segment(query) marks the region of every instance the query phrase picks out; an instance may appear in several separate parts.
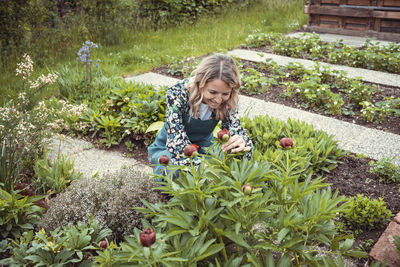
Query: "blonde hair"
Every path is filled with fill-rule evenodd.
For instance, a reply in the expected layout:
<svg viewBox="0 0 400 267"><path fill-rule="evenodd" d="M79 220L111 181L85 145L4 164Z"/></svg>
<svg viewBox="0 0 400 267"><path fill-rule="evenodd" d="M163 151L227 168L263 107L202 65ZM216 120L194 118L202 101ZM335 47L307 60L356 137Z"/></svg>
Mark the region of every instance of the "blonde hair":
<svg viewBox="0 0 400 267"><path fill-rule="evenodd" d="M238 95L241 84L240 74L239 73L238 68L234 60L229 56L222 54L214 54L203 59L200 64L194 72L195 76L190 81L188 85L189 97L189 104L192 112L192 116L199 119L199 115L198 111L203 99L203 95L202 91L207 83L218 79L223 81L232 89L230 97L227 101L221 104L217 110L213 110L216 115L216 120L224 120L228 114L228 112L232 112L236 109L238 101Z"/></svg>

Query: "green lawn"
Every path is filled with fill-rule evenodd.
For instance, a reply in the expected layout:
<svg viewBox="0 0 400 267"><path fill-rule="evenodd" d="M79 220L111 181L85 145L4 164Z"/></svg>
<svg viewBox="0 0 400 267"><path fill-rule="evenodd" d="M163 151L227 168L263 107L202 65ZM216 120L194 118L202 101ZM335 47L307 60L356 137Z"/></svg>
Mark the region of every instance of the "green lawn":
<svg viewBox="0 0 400 267"><path fill-rule="evenodd" d="M227 10L222 14L204 16L192 25L183 25L155 31L151 30L144 31L126 30L120 34L122 40L127 40L115 46L103 46L101 40L90 40L100 45L94 52L93 59L101 59L100 69L107 75L126 76L146 72L155 67L164 65L186 56L199 56L218 51L225 51L236 47L244 43L247 36L252 32L256 30L267 32L273 31L280 32L287 32L299 28L306 23L307 16L303 12L304 0L284 0L280 1L270 0L264 0L246 9L235 8L231 10ZM37 77L42 73L46 74L50 71L57 71L63 65L75 66L79 63L76 59L76 54L83 42L67 46L62 54L58 54L51 58L45 60L32 57L34 62L42 61L44 67L36 69L32 77ZM19 77L15 77L15 69L1 70L0 83L0 99L4 100L9 95L13 97L21 88L21 82ZM58 88L52 87L50 92L55 92Z"/></svg>

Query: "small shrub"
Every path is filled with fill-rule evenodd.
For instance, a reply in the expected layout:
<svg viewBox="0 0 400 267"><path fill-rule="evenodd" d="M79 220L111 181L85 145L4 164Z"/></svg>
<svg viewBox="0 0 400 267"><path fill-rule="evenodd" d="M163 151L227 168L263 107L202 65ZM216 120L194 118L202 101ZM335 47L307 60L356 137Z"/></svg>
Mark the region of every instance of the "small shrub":
<svg viewBox="0 0 400 267"><path fill-rule="evenodd" d="M135 227L140 227L140 221L143 216L134 211L132 208L142 206L140 198L146 199L148 201L154 203L160 200L159 194L152 189L153 185L151 180L147 174L138 171L131 168L127 168L118 172L105 175L102 179L90 178L83 178L72 182L67 191L50 200L49 209L42 219L40 224L47 230L51 230L63 225L67 225L70 222L77 222L83 220L90 214L103 226L111 229L116 239L121 240L123 236L131 233Z"/></svg>
<svg viewBox="0 0 400 267"><path fill-rule="evenodd" d="M392 160L393 159L383 158L382 160L378 161L370 161L369 163L371 167L368 171L375 174L379 177L379 181L381 182L388 183L399 183L400 181L400 166L395 165Z"/></svg>
<svg viewBox="0 0 400 267"><path fill-rule="evenodd" d="M392 215L391 211L387 209L386 204L382 198L372 200L367 197L365 197L361 194L358 194L357 196L349 200L350 206L348 212L344 214L344 218L348 226L353 229L361 229L370 230L378 228L382 226L389 220Z"/></svg>

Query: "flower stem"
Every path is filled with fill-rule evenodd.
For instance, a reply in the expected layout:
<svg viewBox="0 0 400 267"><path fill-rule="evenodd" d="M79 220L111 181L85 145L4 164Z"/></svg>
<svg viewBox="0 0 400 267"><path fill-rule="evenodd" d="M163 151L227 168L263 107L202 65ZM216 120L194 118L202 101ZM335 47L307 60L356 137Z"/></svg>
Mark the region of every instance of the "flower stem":
<svg viewBox="0 0 400 267"><path fill-rule="evenodd" d="M224 245L222 252L224 257L225 261L228 261L228 259L224 243L222 239L221 235L218 235L218 236L220 243Z"/></svg>
<svg viewBox="0 0 400 267"><path fill-rule="evenodd" d="M151 246L149 247L151 256L152 257L153 263L152 265L156 267L157 267L157 262L156 264L155 259L153 251Z"/></svg>

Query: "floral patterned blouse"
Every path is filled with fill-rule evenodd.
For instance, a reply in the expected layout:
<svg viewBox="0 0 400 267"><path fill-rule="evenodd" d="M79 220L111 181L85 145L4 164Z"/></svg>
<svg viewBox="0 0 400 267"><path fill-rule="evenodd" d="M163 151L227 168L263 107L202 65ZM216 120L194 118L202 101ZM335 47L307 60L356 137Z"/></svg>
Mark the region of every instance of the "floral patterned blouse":
<svg viewBox="0 0 400 267"><path fill-rule="evenodd" d="M174 165L190 165L190 159L181 156L183 153L184 147L191 143L184 129L183 120L183 114L189 114L190 110L190 106L188 101L189 97L188 92L185 86L190 80L186 79L167 89L167 108L166 112L167 132L167 139L166 148L172 154L171 163ZM253 144L245 130L241 125L238 113L238 108L235 111L228 115L222 123L222 129L228 129L231 135L236 135L238 134L242 136L248 146L252 148L246 155L249 159L252 155ZM193 164L197 167L200 163L200 159L193 158ZM212 118L215 118L215 114L212 112Z"/></svg>

